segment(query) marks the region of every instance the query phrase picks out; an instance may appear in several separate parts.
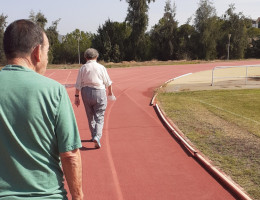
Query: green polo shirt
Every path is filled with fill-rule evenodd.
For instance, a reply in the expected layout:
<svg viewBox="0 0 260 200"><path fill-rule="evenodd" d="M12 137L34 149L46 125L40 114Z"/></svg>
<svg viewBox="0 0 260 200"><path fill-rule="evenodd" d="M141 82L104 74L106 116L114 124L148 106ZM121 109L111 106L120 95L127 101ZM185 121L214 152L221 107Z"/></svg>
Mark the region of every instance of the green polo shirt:
<svg viewBox="0 0 260 200"><path fill-rule="evenodd" d="M30 69L20 66L12 65L6 65L0 72L0 199L28 199L32 200L37 199L67 199L63 181L63 174L60 163L59 153L73 150L82 147L74 114L69 97L64 86L53 80L39 74Z"/></svg>

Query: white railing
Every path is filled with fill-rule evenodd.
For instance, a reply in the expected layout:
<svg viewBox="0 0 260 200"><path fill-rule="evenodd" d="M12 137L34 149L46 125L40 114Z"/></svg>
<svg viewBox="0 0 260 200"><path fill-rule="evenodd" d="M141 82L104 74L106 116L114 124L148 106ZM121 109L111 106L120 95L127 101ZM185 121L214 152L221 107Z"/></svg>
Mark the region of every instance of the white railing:
<svg viewBox="0 0 260 200"><path fill-rule="evenodd" d="M256 75L258 76L249 76L248 73L248 68L250 68L259 67L260 69L260 65L244 65L242 66L218 66L214 68L213 67L212 74L212 81L211 86L215 85L214 84L214 80L217 79L227 79L225 78L229 79L236 78L241 78L245 79L245 84L247 84L248 78L260 78L260 76ZM217 69L226 69L229 68L245 68L245 73L244 71L245 76L226 76L218 77L214 77L214 71Z"/></svg>

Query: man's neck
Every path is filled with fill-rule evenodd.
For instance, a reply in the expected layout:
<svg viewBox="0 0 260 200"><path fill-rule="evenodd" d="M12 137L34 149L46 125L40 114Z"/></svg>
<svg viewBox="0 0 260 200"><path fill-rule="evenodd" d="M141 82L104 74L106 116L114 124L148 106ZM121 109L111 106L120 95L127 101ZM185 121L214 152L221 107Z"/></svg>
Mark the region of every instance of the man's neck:
<svg viewBox="0 0 260 200"><path fill-rule="evenodd" d="M93 59L87 58L86 57L86 61L97 61L97 58L91 58Z"/></svg>
<svg viewBox="0 0 260 200"><path fill-rule="evenodd" d="M8 60L8 64L13 65L17 65L25 67L31 69L35 71L35 67L31 64L30 59L26 58L13 58L15 59L10 59Z"/></svg>

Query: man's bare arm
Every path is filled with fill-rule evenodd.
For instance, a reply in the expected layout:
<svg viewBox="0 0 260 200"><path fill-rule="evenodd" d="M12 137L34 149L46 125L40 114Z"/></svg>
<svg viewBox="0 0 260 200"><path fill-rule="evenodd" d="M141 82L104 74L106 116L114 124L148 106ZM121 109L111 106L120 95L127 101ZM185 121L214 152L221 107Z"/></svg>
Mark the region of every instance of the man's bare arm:
<svg viewBox="0 0 260 200"><path fill-rule="evenodd" d="M68 185L71 195L73 200L83 200L82 180L82 168L81 157L79 149L77 149L75 150L63 153L60 153L61 160L62 166Z"/></svg>
<svg viewBox="0 0 260 200"><path fill-rule="evenodd" d="M79 93L80 93L78 89L75 89L75 99L74 104L78 107L80 104Z"/></svg>
<svg viewBox="0 0 260 200"><path fill-rule="evenodd" d="M109 87L108 85L108 96L109 96L113 95L112 88L112 83Z"/></svg>

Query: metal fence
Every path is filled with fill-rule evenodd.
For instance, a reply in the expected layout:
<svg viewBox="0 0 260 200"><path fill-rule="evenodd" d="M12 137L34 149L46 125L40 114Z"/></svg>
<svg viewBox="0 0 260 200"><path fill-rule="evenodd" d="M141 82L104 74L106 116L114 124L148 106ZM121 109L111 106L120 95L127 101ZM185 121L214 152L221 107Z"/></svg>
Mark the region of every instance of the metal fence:
<svg viewBox="0 0 260 200"><path fill-rule="evenodd" d="M257 68L257 66L260 70L260 65L244 65L242 66L218 66L214 68L213 67L212 74L212 81L211 86L215 85L214 84L214 80L219 79L235 79L233 78L240 79L245 79L245 84L247 84L248 80L248 78L260 78L260 72L259 75L251 75L249 74L249 70L247 69L252 68ZM243 76L216 76L218 77L214 76L214 74L215 70L220 69L226 69L229 68L236 68L238 69L245 68L244 73L242 70L241 75Z"/></svg>

